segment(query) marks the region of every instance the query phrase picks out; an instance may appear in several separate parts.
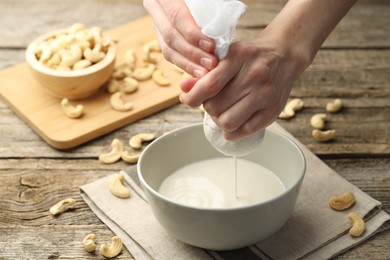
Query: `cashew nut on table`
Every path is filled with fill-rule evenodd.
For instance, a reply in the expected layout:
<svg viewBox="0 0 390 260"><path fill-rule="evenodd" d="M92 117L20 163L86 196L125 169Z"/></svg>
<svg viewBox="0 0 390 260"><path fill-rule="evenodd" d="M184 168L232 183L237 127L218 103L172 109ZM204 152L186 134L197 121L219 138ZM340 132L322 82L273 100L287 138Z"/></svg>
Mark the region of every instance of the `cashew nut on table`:
<svg viewBox="0 0 390 260"><path fill-rule="evenodd" d="M337 196L331 197L329 200L329 206L333 209L339 211L345 210L351 208L355 203L355 197L353 193L351 192L345 192Z"/></svg>
<svg viewBox="0 0 390 260"><path fill-rule="evenodd" d="M137 150L142 148L142 143L147 141L151 141L155 139L155 134L151 133L141 133L136 135L135 135L130 138L129 143L129 144L132 148L137 149Z"/></svg>
<svg viewBox="0 0 390 260"><path fill-rule="evenodd" d="M83 109L84 109L83 105L80 104L75 106L71 105L68 99L66 98L65 98L61 100L61 105L64 112L67 117L72 118L74 119L79 118L83 115Z"/></svg>
<svg viewBox="0 0 390 260"><path fill-rule="evenodd" d="M302 100L303 99L295 98L294 98L287 103L283 111L280 113L279 118L282 119L288 119L294 116L296 112L301 110L303 108L304 104Z"/></svg>
<svg viewBox="0 0 390 260"><path fill-rule="evenodd" d="M110 152L102 154L99 156L99 160L104 163L106 164L110 164L115 162L119 160L123 151L123 146L122 142L118 139L114 139L111 144L111 146L112 150Z"/></svg>
<svg viewBox="0 0 390 260"><path fill-rule="evenodd" d="M117 197L125 199L130 197L130 190L124 185L124 181L125 179L123 175L119 173L115 173L111 178L109 182L109 189L112 194Z"/></svg>
<svg viewBox="0 0 390 260"><path fill-rule="evenodd" d="M51 207L49 211L52 215L56 215L67 211L75 208L76 201L75 200L71 198L67 198L67 199L62 200L57 203Z"/></svg>
<svg viewBox="0 0 390 260"><path fill-rule="evenodd" d="M349 229L349 234L354 237L358 237L362 235L364 233L365 229L365 223L363 219L360 215L355 212L352 212L348 214L348 220L349 218L352 222L352 226L350 230Z"/></svg>
<svg viewBox="0 0 390 260"><path fill-rule="evenodd" d="M96 248L96 235L94 234L89 234L85 236L82 242L83 242L84 248L87 252L91 252L89 253L95 252Z"/></svg>
<svg viewBox="0 0 390 260"><path fill-rule="evenodd" d="M120 237L116 236L115 235L112 239L111 244L108 245L104 244L101 245L99 251L101 255L107 258L113 258L120 254L123 244L122 246L122 241Z"/></svg>

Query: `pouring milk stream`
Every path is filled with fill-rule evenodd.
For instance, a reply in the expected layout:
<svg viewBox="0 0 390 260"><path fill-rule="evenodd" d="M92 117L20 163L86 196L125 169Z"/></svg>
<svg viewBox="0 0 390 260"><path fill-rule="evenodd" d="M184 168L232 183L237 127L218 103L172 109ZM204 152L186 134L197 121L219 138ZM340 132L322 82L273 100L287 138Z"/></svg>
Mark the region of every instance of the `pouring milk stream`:
<svg viewBox="0 0 390 260"><path fill-rule="evenodd" d="M226 167L226 158L212 159L191 164L180 169L165 180L158 191L177 202L194 206L205 207L229 207L249 205L275 196L284 191L284 186L277 176L267 169L248 160L240 160L240 176L237 175L237 157L247 155L255 151L262 141L265 133L264 129L252 135L234 142L228 141L223 137L223 132L205 111L203 126L205 136L214 148L223 154L233 158L234 179L226 178L226 172L231 172ZM220 61L227 55L239 17L245 12L246 6L238 0L185 0L186 4L195 20L202 29L202 33L214 40L216 44L215 54ZM238 182L245 188L238 193ZM229 192L234 185L234 193Z"/></svg>

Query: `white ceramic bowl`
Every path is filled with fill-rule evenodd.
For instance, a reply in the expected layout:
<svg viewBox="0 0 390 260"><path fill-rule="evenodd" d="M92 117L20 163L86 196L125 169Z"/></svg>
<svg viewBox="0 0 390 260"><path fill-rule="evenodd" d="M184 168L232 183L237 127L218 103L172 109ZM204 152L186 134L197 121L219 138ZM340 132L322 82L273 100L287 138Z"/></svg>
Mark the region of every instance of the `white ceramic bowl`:
<svg viewBox="0 0 390 260"><path fill-rule="evenodd" d="M162 136L154 141L142 152L138 164L138 175L153 214L164 229L179 240L198 247L216 250L230 250L248 246L264 239L275 233L286 223L294 208L305 173L306 163L303 154L296 144L286 137L270 130L266 130L263 142L255 152L242 158L258 163L269 169L279 177L287 190L281 194L267 201L249 206L221 209L198 208L179 204L161 195L158 191L160 184L172 173L176 170L191 163L216 157L224 157L210 145L204 135L202 123L181 128Z"/></svg>
<svg viewBox="0 0 390 260"><path fill-rule="evenodd" d="M25 57L31 72L36 81L51 95L58 98L81 99L89 97L98 91L111 76L114 69L117 50L116 45L112 42L107 51L105 58L92 66L80 70L62 71L49 68L39 62L34 54L34 50L37 44L58 34L62 34L67 30L63 29L63 30L54 31L38 37L30 43L26 50Z"/></svg>

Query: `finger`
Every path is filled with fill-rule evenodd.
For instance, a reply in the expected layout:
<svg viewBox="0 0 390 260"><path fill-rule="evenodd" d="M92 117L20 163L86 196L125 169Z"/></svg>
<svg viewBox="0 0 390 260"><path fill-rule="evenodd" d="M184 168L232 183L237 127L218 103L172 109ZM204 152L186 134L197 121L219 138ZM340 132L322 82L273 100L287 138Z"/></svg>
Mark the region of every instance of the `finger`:
<svg viewBox="0 0 390 260"><path fill-rule="evenodd" d="M251 96L248 94L229 107L228 109L218 116L214 117L216 122L224 131L229 132L234 132L240 127L259 109L256 103L251 102Z"/></svg>
<svg viewBox="0 0 390 260"><path fill-rule="evenodd" d="M208 71L208 70L201 66L197 64L192 62L180 53L175 50L171 48L165 43L160 34L158 30L157 31L157 36L160 43L160 46L163 53L165 59L182 69L189 74L197 78L200 78L204 76Z"/></svg>
<svg viewBox="0 0 390 260"><path fill-rule="evenodd" d="M159 0L160 4L171 19L171 23L179 30L186 40L194 46L200 47L202 49L207 52L212 53L215 47L215 43L213 40L201 33L201 30L196 22L193 17L184 1Z"/></svg>
<svg viewBox="0 0 390 260"><path fill-rule="evenodd" d="M212 116L217 116L248 94L248 89L245 84L245 74L242 73L242 68L244 61L228 59L223 59L215 69L207 74L202 81L205 86L198 87L190 92L187 98L191 101L196 100L203 100L204 109ZM214 86L215 90L212 93L213 89L209 90L207 89Z"/></svg>
<svg viewBox="0 0 390 260"><path fill-rule="evenodd" d="M250 93L250 89L244 83L240 83L240 73L236 76L215 96L207 100L203 104L204 108L209 114L209 115L217 117L218 116L227 110Z"/></svg>
<svg viewBox="0 0 390 260"><path fill-rule="evenodd" d="M204 103L207 100L217 95L230 80L232 74L228 73L228 68L222 64L222 66L218 65L215 69L211 71L197 81L190 91L186 93L182 93L180 96L180 101L185 104L191 107L197 107ZM221 75L227 75L222 77Z"/></svg>
<svg viewBox="0 0 390 260"><path fill-rule="evenodd" d="M198 44L194 45L183 36L197 38L201 37L202 41L207 38L200 32L200 28L196 25L183 2L174 2L176 1L165 3L163 0L161 4L157 1L153 0L144 0L144 6L153 18L156 28L160 35L160 42L164 42L162 49L164 56L167 60L173 62L178 59L177 55L183 56L180 59L180 63L175 64L188 72L189 74L194 75L194 69L188 71L185 67L196 67L194 66L202 67L208 70L210 70L215 67L218 62L217 58L212 54L201 49ZM185 26L191 26L185 31L180 31L183 27L182 23L187 25ZM181 24L176 21L178 16L182 17ZM183 6L172 6L172 3L182 4ZM186 9L189 17L184 17ZM177 14L173 12L174 9L179 10ZM185 66L186 63L193 63L189 66ZM176 27L180 24L180 28ZM166 13L168 9L169 13Z"/></svg>
<svg viewBox="0 0 390 260"><path fill-rule="evenodd" d="M194 86L198 80L197 78L187 78L183 79L180 83L180 86L181 90L185 93L189 92Z"/></svg>
<svg viewBox="0 0 390 260"><path fill-rule="evenodd" d="M224 131L224 136L226 140L232 141L236 141L247 136L254 134L270 125L276 118L274 114L267 110L259 110L250 117L250 119L245 122L241 127L236 130L232 132L228 132Z"/></svg>

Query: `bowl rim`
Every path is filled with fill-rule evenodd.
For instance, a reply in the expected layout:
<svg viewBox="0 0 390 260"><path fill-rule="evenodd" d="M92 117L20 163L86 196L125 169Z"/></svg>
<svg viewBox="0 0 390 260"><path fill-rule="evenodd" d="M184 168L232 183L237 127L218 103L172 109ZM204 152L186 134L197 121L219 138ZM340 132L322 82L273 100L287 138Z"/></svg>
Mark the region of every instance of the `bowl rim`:
<svg viewBox="0 0 390 260"><path fill-rule="evenodd" d="M32 41L27 47L25 53L25 58L28 64L34 69L41 73L56 77L70 78L74 77L85 76L95 73L105 68L111 64L116 58L117 52L117 48L115 42L111 41L104 59L86 68L78 70L64 71L57 70L49 68L42 64L37 60L35 55L33 51L35 47L38 43L56 35L66 32L69 29L59 29L39 36Z"/></svg>
<svg viewBox="0 0 390 260"><path fill-rule="evenodd" d="M284 196L289 193L294 189L301 183L303 182L303 179L306 174L307 162L302 150L300 148L292 139L284 134L274 131L275 130L265 129L270 133L281 136L284 138L297 149L299 156L303 163L303 168L300 177L295 180L291 186L278 195L274 197L267 200L252 204L248 205L225 208L198 207L178 203L164 196L149 185L143 177L141 171L141 167L143 160L144 154L148 152L153 147L154 143L160 142L161 139L165 138L169 135L173 135L178 132L189 128L193 128L202 127L204 123L196 123L185 126L180 127L169 132L161 136L156 139L151 143L141 152L137 165L137 174L141 184L146 189L155 196L164 201L171 204L188 209L195 210L199 210L213 212L230 212L240 210L244 210L251 209L265 205L270 203ZM223 154L220 155L224 156Z"/></svg>

